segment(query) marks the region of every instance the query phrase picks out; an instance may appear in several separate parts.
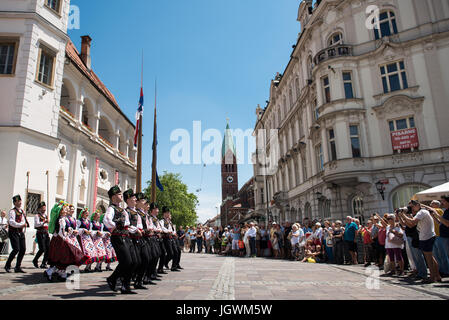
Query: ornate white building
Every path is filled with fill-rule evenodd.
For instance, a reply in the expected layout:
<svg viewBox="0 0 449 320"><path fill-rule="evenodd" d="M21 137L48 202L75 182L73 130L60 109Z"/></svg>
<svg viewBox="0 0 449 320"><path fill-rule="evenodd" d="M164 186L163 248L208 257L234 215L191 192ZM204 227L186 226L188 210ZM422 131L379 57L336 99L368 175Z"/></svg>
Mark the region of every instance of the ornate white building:
<svg viewBox="0 0 449 320"><path fill-rule="evenodd" d="M133 148L134 125L121 110L112 94L91 69L90 40L88 36L82 37L81 55L67 35L67 28L70 0L1 0L0 5L0 161L0 208L8 209L12 207L12 195L19 194L28 201L28 214L33 214L38 202L45 201L51 207L56 201L63 199L75 205L79 211L84 206L94 209L106 210L109 201L106 191L117 182L123 189L135 186L136 174L136 152ZM33 219L29 218L31 226L27 231L34 236Z"/></svg>
<svg viewBox="0 0 449 320"><path fill-rule="evenodd" d="M255 130L258 146L264 146L269 150L279 149L268 165L276 169L265 176L260 161L254 164L256 211L267 219L279 221L300 221L304 218L340 219L349 214L363 219L373 212L385 213L406 204L412 195L418 191L449 181L449 0L324 0L315 2L301 1L298 13L301 30L285 71L271 82L269 100L265 108L258 108ZM365 26L377 21L367 14L367 7L373 5L379 9L379 28L371 29ZM258 134L259 129L271 130L271 134ZM258 148L256 155L260 156L263 148Z"/></svg>

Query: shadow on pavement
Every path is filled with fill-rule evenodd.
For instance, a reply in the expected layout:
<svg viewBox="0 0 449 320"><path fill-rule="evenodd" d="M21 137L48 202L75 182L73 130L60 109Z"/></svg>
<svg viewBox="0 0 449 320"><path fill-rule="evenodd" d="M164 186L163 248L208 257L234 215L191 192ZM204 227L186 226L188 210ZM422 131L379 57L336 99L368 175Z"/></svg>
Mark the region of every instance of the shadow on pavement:
<svg viewBox="0 0 449 320"><path fill-rule="evenodd" d="M117 294L113 292L112 293L107 284L101 285L97 287L86 289L74 289L73 292L66 294L55 294L52 296L57 297L63 299L74 299L78 298L95 297L112 297L117 295Z"/></svg>
<svg viewBox="0 0 449 320"><path fill-rule="evenodd" d="M16 273L14 278L10 280L14 283L25 285L34 285L44 283L49 283L45 277L44 276L44 270L41 271L43 272L31 273L22 273L20 274Z"/></svg>

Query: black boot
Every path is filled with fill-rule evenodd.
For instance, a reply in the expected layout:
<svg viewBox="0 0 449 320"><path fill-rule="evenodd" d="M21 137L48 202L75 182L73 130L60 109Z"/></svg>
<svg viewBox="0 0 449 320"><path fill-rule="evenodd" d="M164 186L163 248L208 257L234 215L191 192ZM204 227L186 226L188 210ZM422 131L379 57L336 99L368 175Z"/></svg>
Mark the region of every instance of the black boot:
<svg viewBox="0 0 449 320"><path fill-rule="evenodd" d="M106 280L110 289L115 292L117 292L116 287L116 282L115 282L108 277Z"/></svg>
<svg viewBox="0 0 449 320"><path fill-rule="evenodd" d="M140 281L136 283L135 282L134 287L136 290L140 290L138 289L142 290L147 290L147 288L143 286L141 281Z"/></svg>
<svg viewBox="0 0 449 320"><path fill-rule="evenodd" d="M38 263L38 261L34 259L32 262L35 268L39 268Z"/></svg>

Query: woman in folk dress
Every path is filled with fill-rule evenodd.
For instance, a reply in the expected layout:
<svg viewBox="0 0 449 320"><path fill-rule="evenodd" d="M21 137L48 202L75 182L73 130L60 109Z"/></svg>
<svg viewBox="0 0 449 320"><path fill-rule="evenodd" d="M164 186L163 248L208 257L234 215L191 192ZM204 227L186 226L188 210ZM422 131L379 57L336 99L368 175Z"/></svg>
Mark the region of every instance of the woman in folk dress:
<svg viewBox="0 0 449 320"><path fill-rule="evenodd" d="M98 259L97 264L94 271L102 272L101 266L102 262L106 260L107 254L106 256L106 251L103 239L105 237L105 233L103 231L103 225L100 221L100 212L96 211L92 216L91 221L92 229L91 234L96 252Z"/></svg>
<svg viewBox="0 0 449 320"><path fill-rule="evenodd" d="M71 236L75 230L68 225L66 216L69 214L69 208L67 203L61 201L53 207L50 214L49 231L53 236L50 243L49 252L49 261L50 267L44 272L44 276L51 282L56 277L63 279L67 278L66 271L67 266L80 266L86 259L77 240L73 241L73 237Z"/></svg>
<svg viewBox="0 0 449 320"><path fill-rule="evenodd" d="M113 270L110 266L110 264L118 260L114 249L112 245L110 237L111 237L111 233L107 228L103 221L105 214L102 214L100 218L100 222L102 226L102 230L104 235L103 239L103 243L105 248L106 253L106 257L105 262L107 263L106 270L109 271L113 271Z"/></svg>
<svg viewBox="0 0 449 320"><path fill-rule="evenodd" d="M83 252L87 257L88 255L88 259L85 263L86 267L83 272L92 272L91 267L92 264L99 261L92 237L91 236L92 225L89 219L88 220L89 214L88 208L84 208L79 215L79 219L76 221L77 225L77 229L79 233L79 237Z"/></svg>

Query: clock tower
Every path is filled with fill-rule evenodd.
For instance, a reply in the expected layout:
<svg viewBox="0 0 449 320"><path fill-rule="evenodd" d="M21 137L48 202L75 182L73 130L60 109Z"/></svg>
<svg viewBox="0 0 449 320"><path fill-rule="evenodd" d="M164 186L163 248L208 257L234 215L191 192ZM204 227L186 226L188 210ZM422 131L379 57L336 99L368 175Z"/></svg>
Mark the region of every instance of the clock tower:
<svg viewBox="0 0 449 320"><path fill-rule="evenodd" d="M228 121L222 146L222 163L221 167L222 183L222 200L225 200L228 196L232 197L238 193L238 177L236 155L236 150L234 145L232 133L229 126L229 119Z"/></svg>

